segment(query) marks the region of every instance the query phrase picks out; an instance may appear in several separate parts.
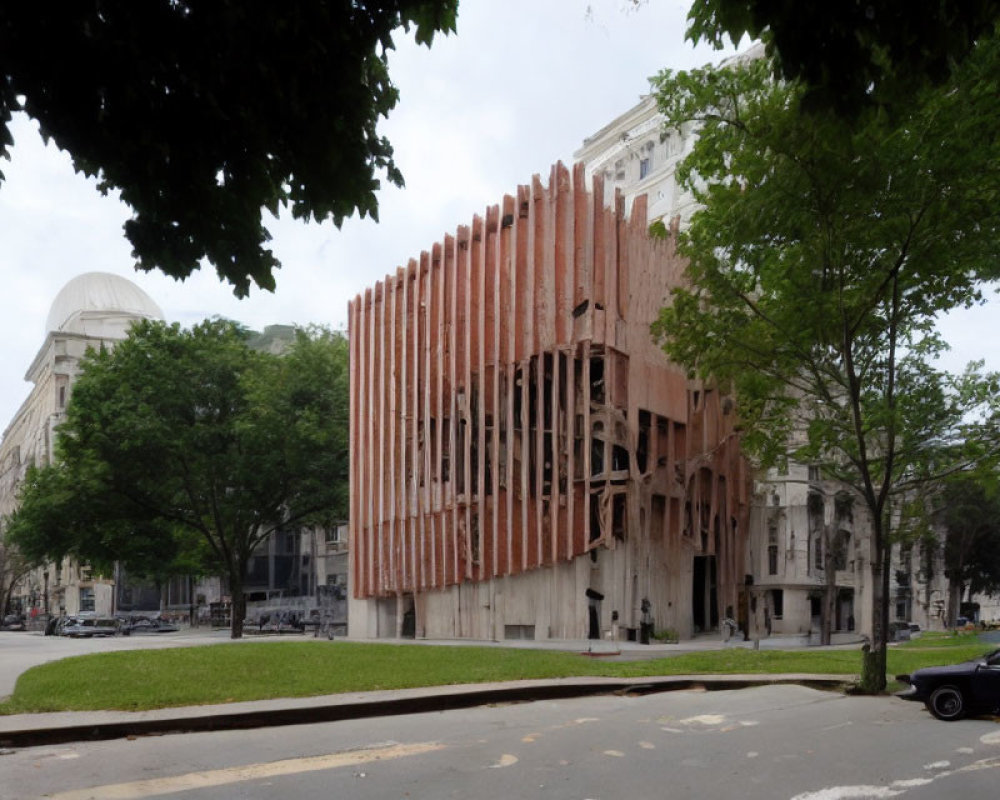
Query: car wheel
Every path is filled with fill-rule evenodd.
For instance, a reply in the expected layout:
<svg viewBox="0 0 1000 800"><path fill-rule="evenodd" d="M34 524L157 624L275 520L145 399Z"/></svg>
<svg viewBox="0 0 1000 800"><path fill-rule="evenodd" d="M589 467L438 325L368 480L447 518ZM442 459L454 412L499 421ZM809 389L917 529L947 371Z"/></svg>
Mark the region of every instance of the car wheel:
<svg viewBox="0 0 1000 800"><path fill-rule="evenodd" d="M931 713L937 718L944 721L954 721L962 718L965 712L964 696L959 688L950 685L940 687L933 692L927 702L927 706Z"/></svg>

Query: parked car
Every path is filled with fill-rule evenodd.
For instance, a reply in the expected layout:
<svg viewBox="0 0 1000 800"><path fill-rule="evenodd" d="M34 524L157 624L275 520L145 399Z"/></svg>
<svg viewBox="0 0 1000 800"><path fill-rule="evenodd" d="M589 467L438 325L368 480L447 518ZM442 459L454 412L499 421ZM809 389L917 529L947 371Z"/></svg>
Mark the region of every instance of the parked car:
<svg viewBox="0 0 1000 800"><path fill-rule="evenodd" d="M889 641L909 641L911 638L911 629L909 623L897 621L889 622Z"/></svg>
<svg viewBox="0 0 1000 800"><path fill-rule="evenodd" d="M933 715L940 720L953 721L970 714L1000 714L1000 649L978 659L950 666L931 667L918 670L911 675L899 675L896 679L910 684L909 688L896 695L906 699L922 701Z"/></svg>
<svg viewBox="0 0 1000 800"><path fill-rule="evenodd" d="M0 623L0 630L15 631L24 631L26 628L24 615L18 614L9 614L2 619L2 623Z"/></svg>
<svg viewBox="0 0 1000 800"><path fill-rule="evenodd" d="M129 616L119 620L119 627L120 631L123 635L140 634L154 634L175 632L179 630L177 626L156 617L136 616Z"/></svg>
<svg viewBox="0 0 1000 800"><path fill-rule="evenodd" d="M112 618L80 615L65 617L58 622L55 629L57 635L75 638L89 638L114 636L118 634L118 621Z"/></svg>

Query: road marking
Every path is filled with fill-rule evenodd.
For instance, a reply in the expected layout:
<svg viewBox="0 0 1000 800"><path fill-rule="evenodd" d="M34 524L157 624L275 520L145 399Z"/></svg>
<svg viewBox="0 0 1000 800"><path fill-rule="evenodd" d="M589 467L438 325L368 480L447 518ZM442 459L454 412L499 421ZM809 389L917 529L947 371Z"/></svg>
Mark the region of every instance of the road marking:
<svg viewBox="0 0 1000 800"><path fill-rule="evenodd" d="M904 794L910 789L926 786L961 773L1000 768L1000 758L987 758L953 770L939 771L929 777L895 780L887 786L876 786L868 785L827 787L818 791L801 793L791 800L846 800L853 798L878 799L896 797ZM926 765L930 767L937 765Z"/></svg>
<svg viewBox="0 0 1000 800"><path fill-rule="evenodd" d="M900 790L892 790L886 787L867 785L855 786L830 787L814 792L809 792L794 796L793 800L845 800L852 799L879 800L898 796L904 792Z"/></svg>
<svg viewBox="0 0 1000 800"><path fill-rule="evenodd" d="M51 800L134 800L185 791L219 786L279 776L332 769L424 754L444 749L445 745L436 743L417 743L406 745L393 745L367 749L232 767L215 770L196 772L171 777L151 779L72 790L50 795Z"/></svg>
<svg viewBox="0 0 1000 800"><path fill-rule="evenodd" d="M511 754L503 754L498 762L489 768L495 769L508 767L518 763L518 758Z"/></svg>
<svg viewBox="0 0 1000 800"><path fill-rule="evenodd" d="M716 715L706 714L691 717L677 721L678 724L685 725L693 725L697 724L707 726L720 725L725 722L726 717L722 715Z"/></svg>

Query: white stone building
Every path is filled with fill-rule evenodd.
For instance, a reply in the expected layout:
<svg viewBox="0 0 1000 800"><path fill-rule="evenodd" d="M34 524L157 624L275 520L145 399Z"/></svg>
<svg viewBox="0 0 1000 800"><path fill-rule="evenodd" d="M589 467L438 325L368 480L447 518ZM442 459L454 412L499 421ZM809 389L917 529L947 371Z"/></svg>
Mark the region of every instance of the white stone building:
<svg viewBox="0 0 1000 800"><path fill-rule="evenodd" d="M53 301L45 326L45 337L24 378L33 387L5 430L0 445L0 521L15 510L18 491L30 466L47 466L53 459L57 427L63 420L81 360L88 349L111 347L126 336L130 326L140 319L163 319L162 312L154 301L136 285L124 278L109 273L91 272L77 276L67 283ZM99 614L111 614L114 602L114 582L112 578L96 575L87 567L67 559L61 564L53 564L35 571L26 578L15 592L25 613L35 617L47 613L92 611Z"/></svg>
<svg viewBox="0 0 1000 800"><path fill-rule="evenodd" d="M16 509L18 491L30 466L41 467L52 463L58 425L62 422L83 357L89 349L110 348L127 336L131 324L142 319L163 320L163 314L155 302L130 280L109 273L91 272L72 278L54 299L46 323L44 340L25 376L32 389L4 432L0 447L0 536L4 519ZM111 575L98 575L88 566L66 558L61 564L50 564L33 571L15 587L12 605L39 625L46 616L90 612L103 616L161 609L183 619L192 611L207 618L210 605L227 598L228 588L219 577L194 580L180 575L161 588L134 581L119 568ZM346 625L347 542L344 525L329 531L307 528L283 531L271 537L249 558L247 590L265 608L286 603L300 613L329 599L344 601L334 609L335 621ZM251 336L250 346L278 353L294 339L294 327L275 325Z"/></svg>
<svg viewBox="0 0 1000 800"><path fill-rule="evenodd" d="M649 221L680 217L682 224L686 222L696 206L692 195L678 187L675 177L676 166L690 152L694 139L691 130L668 132L663 131L663 119L657 109L655 98L648 94L636 105L584 140L583 146L573 154L574 160L585 165L588 182L596 175L604 177L605 204L613 202L615 190L620 190L624 196L628 214L635 196L647 195Z"/></svg>
<svg viewBox="0 0 1000 800"><path fill-rule="evenodd" d="M816 468L790 463L785 474L772 469L759 484L752 515L749 569L754 581L754 593L762 607L765 632L776 634L818 634L822 626L825 601L831 596L831 632L851 632L865 627L871 615L871 601L867 525L865 509L838 482L822 480Z"/></svg>

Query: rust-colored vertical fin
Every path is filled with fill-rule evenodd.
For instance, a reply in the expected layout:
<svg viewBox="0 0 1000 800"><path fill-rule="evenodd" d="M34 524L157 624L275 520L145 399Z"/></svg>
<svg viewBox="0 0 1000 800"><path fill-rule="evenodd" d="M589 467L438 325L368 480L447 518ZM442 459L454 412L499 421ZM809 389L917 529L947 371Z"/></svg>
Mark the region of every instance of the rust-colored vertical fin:
<svg viewBox="0 0 1000 800"><path fill-rule="evenodd" d="M359 446L361 431L358 424L358 410L361 406L359 392L361 386L362 372L359 350L363 333L361 326L359 294L348 304L349 392L348 436L349 448L349 535L352 545L349 551L349 581L354 598L364 597L364 585L360 568L365 563L361 534L361 513L360 500L363 483L361 453L365 451Z"/></svg>
<svg viewBox="0 0 1000 800"><path fill-rule="evenodd" d="M408 325L410 340L410 377L408 406L409 420L409 458L410 470L407 503L408 516L412 519L409 547L412 567L411 590L416 593L423 586L424 570L424 526L421 478L423 471L420 432L422 421L422 392L425 379L423 364L423 337L421 277L419 262L415 259L410 259L407 268L407 280L409 288L408 303L409 314Z"/></svg>
<svg viewBox="0 0 1000 800"><path fill-rule="evenodd" d="M594 312L592 325L593 329L592 337L604 342L603 322L605 315L606 303L605 288L607 268L608 249L613 247L611 220L613 215L605 205L603 197L603 181L599 176L595 176L591 206L593 223L593 257L591 265L592 279L592 301Z"/></svg>
<svg viewBox="0 0 1000 800"><path fill-rule="evenodd" d="M448 388L445 399L446 412L449 419L448 429L450 469L449 479L446 483L445 507L447 511L449 536L448 537L449 557L446 563L445 584L457 583L459 579L459 562L456 482L456 469L462 454L457 452L456 430L460 423L456 399L458 384L458 332L456 328L458 313L458 274L456 254L456 238L448 233L445 237L443 271L448 282L447 312L448 370Z"/></svg>
<svg viewBox="0 0 1000 800"><path fill-rule="evenodd" d="M434 453L434 469L435 480L433 488L434 518L435 572L434 587L444 587L445 563L447 558L446 539L443 528L443 509L445 499L443 461L447 434L444 423L445 406L444 391L444 378L447 350L445 313L446 309L446 272L444 268L442 247L440 243L435 243L431 250L432 272L435 282L435 294L434 349L432 355L434 359L436 372L435 393L436 449Z"/></svg>
<svg viewBox="0 0 1000 800"><path fill-rule="evenodd" d="M366 390L368 414L367 449L368 457L367 472L368 478L366 482L367 487L368 511L366 528L369 541L369 595L375 595L378 591L376 571L380 554L376 528L376 511L375 502L377 494L375 479L377 472L375 432L375 420L377 409L375 390L376 349L375 296L374 290L369 290L365 295L366 317L366 327L368 335L367 364L369 372Z"/></svg>
<svg viewBox="0 0 1000 800"><path fill-rule="evenodd" d="M574 279L573 262L574 240L574 217L572 185L570 171L559 161L554 170L554 185L550 190L553 196L553 223L552 227L555 289L555 342L559 347L568 344L572 336L572 314L574 307Z"/></svg>
<svg viewBox="0 0 1000 800"><path fill-rule="evenodd" d="M496 418L491 373L495 375L496 369L489 370L487 352L493 350L492 331L488 329L488 316L492 306L492 285L488 282L491 252L487 244L490 215L496 220L496 207L487 210L485 220L477 215L474 219L470 247L472 251L476 346L474 369L476 399L475 410L476 462L474 467L476 503L473 510L476 523L470 527L473 555L473 578L481 579L493 574L489 567L492 559L487 487L487 440L492 434L492 426Z"/></svg>
<svg viewBox="0 0 1000 800"><path fill-rule="evenodd" d="M398 485L396 509L399 523L402 570L400 591L413 591L413 560L411 515L409 510L413 508L412 475L412 444L413 438L410 403L412 389L411 384L415 377L411 361L412 347L414 340L411 316L412 274L404 267L396 272L400 284L401 304L399 315L398 337L401 354L401 368L398 382L399 390L399 454L400 462L397 469Z"/></svg>
<svg viewBox="0 0 1000 800"><path fill-rule="evenodd" d="M488 452L484 453L484 471L480 477L483 487L481 508L486 516L481 515L482 557L482 574L492 578L498 575L499 516L500 494L498 483L498 461L500 421L502 413L499 389L502 366L499 316L500 292L497 245L501 220L501 207L495 204L487 210L482 243L482 255L484 266L483 295L484 305L484 358L483 365L488 375L488 386L484 381L483 396L488 399L483 405L489 409L491 426L485 437Z"/></svg>
<svg viewBox="0 0 1000 800"><path fill-rule="evenodd" d="M611 249L611 256L608 260L608 270L606 280L606 291L608 303L608 313L606 319L606 330L605 341L617 347L617 324L623 314L618 288L619 268L626 245L626 237L625 204L624 197L620 189L616 189L614 198L613 245Z"/></svg>
<svg viewBox="0 0 1000 800"><path fill-rule="evenodd" d="M375 495L374 478L375 470L374 421L372 412L365 415L364 448L365 458L362 502L365 506L363 535L367 557L366 584L365 596L372 596L375 591L376 541L374 537L374 499ZM362 308L362 331L365 341L361 343L365 355L359 366L363 369L368 368L364 388L360 394L363 408L372 409L374 405L373 387L374 373L375 333L373 316L374 294L370 289L366 291Z"/></svg>
<svg viewBox="0 0 1000 800"><path fill-rule="evenodd" d="M380 595L385 593L388 587L388 577L389 556L385 532L386 510L386 434L385 429L387 409L386 404L386 371L387 367L386 350L386 283L380 282L376 286L373 316L375 323L377 340L375 378L373 385L376 391L376 399L375 412L377 416L374 444L377 455L377 470L378 492L376 508L376 527L378 538L378 582L377 591Z"/></svg>
<svg viewBox="0 0 1000 800"><path fill-rule="evenodd" d="M387 525L389 564L389 590L398 591L400 574L398 516L396 512L398 450L398 422L397 389L399 372L398 343L399 283L398 275L386 277L385 321L386 347L388 351L388 371L383 373L387 378L387 415L382 418L388 433L388 467L383 478L388 487L385 511Z"/></svg>
<svg viewBox="0 0 1000 800"><path fill-rule="evenodd" d="M518 186L518 207L512 232L514 265L516 272L515 291L517 313L514 320L516 350L514 356L515 362L523 362L534 350L533 318L534 314L533 301L533 277L529 271L529 248L532 244L531 239L531 230L533 219L530 189L526 186Z"/></svg>
<svg viewBox="0 0 1000 800"><path fill-rule="evenodd" d="M501 352L500 361L506 376L502 399L505 429L505 445L503 451L504 490L502 496L504 525L502 529L503 542L502 559L497 569L504 575L511 574L514 568L514 499L516 492L514 481L514 400L517 357L516 352L516 337L518 306L516 296L517 285L516 244L514 236L517 229L518 205L514 197L507 194L504 198L501 219L501 228L497 241L497 256L500 309L498 324Z"/></svg>
<svg viewBox="0 0 1000 800"><path fill-rule="evenodd" d="M573 216L572 233L572 269L573 291L572 303L575 330L577 339L586 338L581 330L581 321L591 316L593 301L593 226L594 210L591 195L587 190L585 166L582 162L574 165L572 179Z"/></svg>

